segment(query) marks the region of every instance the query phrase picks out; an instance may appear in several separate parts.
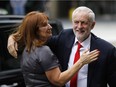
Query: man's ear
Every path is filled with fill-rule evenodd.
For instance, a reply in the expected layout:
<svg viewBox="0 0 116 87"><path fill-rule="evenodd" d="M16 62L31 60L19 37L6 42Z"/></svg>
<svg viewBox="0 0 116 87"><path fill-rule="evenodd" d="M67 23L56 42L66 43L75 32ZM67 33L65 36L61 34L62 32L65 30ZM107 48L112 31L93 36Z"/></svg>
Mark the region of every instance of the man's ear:
<svg viewBox="0 0 116 87"><path fill-rule="evenodd" d="M93 22L91 26L91 29L93 29L96 23L97 22Z"/></svg>

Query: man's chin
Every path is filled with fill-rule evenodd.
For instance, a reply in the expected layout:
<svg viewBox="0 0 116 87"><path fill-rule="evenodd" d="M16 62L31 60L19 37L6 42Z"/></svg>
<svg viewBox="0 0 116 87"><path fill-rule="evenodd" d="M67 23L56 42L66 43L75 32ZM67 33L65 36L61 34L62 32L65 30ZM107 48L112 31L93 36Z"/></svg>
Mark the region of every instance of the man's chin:
<svg viewBox="0 0 116 87"><path fill-rule="evenodd" d="M84 37L82 36L77 36L77 38L81 43L84 39Z"/></svg>

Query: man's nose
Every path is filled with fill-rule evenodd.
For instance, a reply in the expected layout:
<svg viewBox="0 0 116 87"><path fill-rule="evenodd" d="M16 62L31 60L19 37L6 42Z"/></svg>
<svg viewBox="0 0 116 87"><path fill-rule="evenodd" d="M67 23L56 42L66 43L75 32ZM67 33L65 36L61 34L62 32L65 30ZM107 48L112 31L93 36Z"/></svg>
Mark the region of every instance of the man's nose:
<svg viewBox="0 0 116 87"><path fill-rule="evenodd" d="M82 23L80 21L78 24L78 28L82 28Z"/></svg>

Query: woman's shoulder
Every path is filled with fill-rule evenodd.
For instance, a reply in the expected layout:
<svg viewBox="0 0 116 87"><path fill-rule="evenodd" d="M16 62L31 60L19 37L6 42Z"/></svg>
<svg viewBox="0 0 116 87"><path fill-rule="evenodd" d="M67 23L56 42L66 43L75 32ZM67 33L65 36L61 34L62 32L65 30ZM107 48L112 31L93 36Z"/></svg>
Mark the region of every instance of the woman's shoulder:
<svg viewBox="0 0 116 87"><path fill-rule="evenodd" d="M39 47L36 48L39 50L44 51L48 50L47 51L51 49L46 45Z"/></svg>
<svg viewBox="0 0 116 87"><path fill-rule="evenodd" d="M39 47L36 48L37 53L39 50L39 52L46 53L51 53L51 49L46 45Z"/></svg>

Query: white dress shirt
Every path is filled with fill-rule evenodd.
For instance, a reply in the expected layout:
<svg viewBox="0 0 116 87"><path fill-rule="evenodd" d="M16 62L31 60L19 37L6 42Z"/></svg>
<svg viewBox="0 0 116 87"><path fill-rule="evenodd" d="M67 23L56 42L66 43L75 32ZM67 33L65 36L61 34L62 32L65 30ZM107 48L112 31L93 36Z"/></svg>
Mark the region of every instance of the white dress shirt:
<svg viewBox="0 0 116 87"><path fill-rule="evenodd" d="M77 83L78 85L76 86L81 87L87 87L87 78L88 68L88 64L84 65L78 72L78 78ZM70 56L69 63L68 64L68 68L72 67L74 60L75 54L77 50L77 45L78 47L77 43L78 41L76 37L75 38L75 39L72 49ZM80 55L83 54L81 53L87 49L90 49L90 45L91 35L89 35L89 36L86 40L79 44L83 45L82 46L80 49ZM70 87L70 80L66 85L66 87Z"/></svg>

